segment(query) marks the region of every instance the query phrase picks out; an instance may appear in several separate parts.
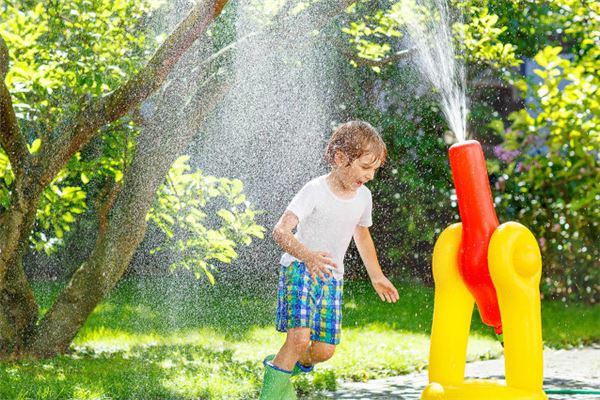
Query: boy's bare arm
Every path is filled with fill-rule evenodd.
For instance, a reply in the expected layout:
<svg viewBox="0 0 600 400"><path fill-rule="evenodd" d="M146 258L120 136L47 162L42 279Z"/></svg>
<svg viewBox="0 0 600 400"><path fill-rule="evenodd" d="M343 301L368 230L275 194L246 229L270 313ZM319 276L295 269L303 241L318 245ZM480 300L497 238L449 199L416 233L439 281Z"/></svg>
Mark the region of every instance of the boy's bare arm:
<svg viewBox="0 0 600 400"><path fill-rule="evenodd" d="M317 274L324 280L326 275L330 273L328 266L338 267L330 258L330 254L323 252L313 252L296 239L292 232L299 222L298 218L293 212L286 210L275 226L272 233L272 237L280 246L286 252L299 260L304 261L315 280Z"/></svg>
<svg viewBox="0 0 600 400"><path fill-rule="evenodd" d="M359 226L355 229L354 236L354 240L362 260L367 270L368 274L375 289L382 301L395 302L398 300L399 296L397 291L393 284L384 276L377 258L376 249L368 228L366 227Z"/></svg>

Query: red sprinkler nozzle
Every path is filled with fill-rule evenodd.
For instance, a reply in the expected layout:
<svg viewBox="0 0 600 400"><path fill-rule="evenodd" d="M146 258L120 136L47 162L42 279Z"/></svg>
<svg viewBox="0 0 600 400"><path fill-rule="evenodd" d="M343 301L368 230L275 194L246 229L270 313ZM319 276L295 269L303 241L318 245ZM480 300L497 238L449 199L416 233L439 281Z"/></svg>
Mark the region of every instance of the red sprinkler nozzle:
<svg viewBox="0 0 600 400"><path fill-rule="evenodd" d="M486 324L493 327L497 334L502 334L502 324L496 291L491 278L488 266L488 247L491 236L499 224L493 204L484 155L480 143L474 140L469 140L452 145L449 150L449 158L458 201L459 211L462 223L462 238L459 256L459 269L463 280L476 301L482 321Z"/></svg>

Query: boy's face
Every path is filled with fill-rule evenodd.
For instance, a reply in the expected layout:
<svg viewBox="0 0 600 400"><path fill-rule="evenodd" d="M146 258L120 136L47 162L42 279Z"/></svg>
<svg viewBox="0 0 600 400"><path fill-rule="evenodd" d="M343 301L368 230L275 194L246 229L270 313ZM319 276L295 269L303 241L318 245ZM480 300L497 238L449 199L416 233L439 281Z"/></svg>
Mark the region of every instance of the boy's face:
<svg viewBox="0 0 600 400"><path fill-rule="evenodd" d="M376 157L373 153L366 153L348 164L348 158L345 154L338 152L335 157L338 175L345 187L352 190L356 190L365 183L372 180L377 170L381 165L381 160Z"/></svg>

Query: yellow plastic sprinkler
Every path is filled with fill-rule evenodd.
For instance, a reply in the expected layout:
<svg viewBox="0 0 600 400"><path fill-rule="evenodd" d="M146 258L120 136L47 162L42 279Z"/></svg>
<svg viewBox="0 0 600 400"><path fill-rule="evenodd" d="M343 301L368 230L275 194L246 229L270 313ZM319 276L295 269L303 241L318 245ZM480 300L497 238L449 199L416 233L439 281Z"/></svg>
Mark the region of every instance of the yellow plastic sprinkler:
<svg viewBox="0 0 600 400"><path fill-rule="evenodd" d="M462 223L453 224L444 230L435 244L433 258L433 273L435 285L434 309L429 360L429 383L422 393L421 400L546 400L547 396L542 389L543 381L543 349L541 329L541 310L539 288L541 273L541 257L536 239L527 228L517 222L509 222L499 225L494 209L483 152L478 141L470 140L450 146L449 155ZM474 303L476 303L483 322L493 327L496 333L503 335L506 383L490 380L464 378L468 337Z"/></svg>

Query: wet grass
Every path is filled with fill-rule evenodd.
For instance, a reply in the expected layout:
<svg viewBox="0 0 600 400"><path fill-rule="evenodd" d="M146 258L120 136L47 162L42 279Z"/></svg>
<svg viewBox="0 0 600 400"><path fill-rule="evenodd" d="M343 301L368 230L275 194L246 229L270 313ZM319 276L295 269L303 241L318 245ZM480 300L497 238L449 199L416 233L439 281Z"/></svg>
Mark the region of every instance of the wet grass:
<svg viewBox="0 0 600 400"><path fill-rule="evenodd" d="M275 306L275 283L265 283L266 289L227 285L207 286L193 281L155 280L125 280L95 311L77 337L71 354L44 361L0 364L0 399L229 399L256 398L262 377L261 358L277 350L285 338L273 329ZM342 342L332 360L320 366L310 377L297 378L296 387L304 393L319 389L335 389L336 379L361 380L383 377L418 370L426 365L433 299L432 289L406 284L398 284L402 300L394 305L379 302L368 282L347 282L345 288L344 326ZM543 307L544 336L547 344L558 348L600 341L600 307L544 302ZM494 339L491 330L483 326L475 315L469 347L469 359L493 357L502 350ZM42 307L47 307L58 291L59 284L36 284L35 289Z"/></svg>

